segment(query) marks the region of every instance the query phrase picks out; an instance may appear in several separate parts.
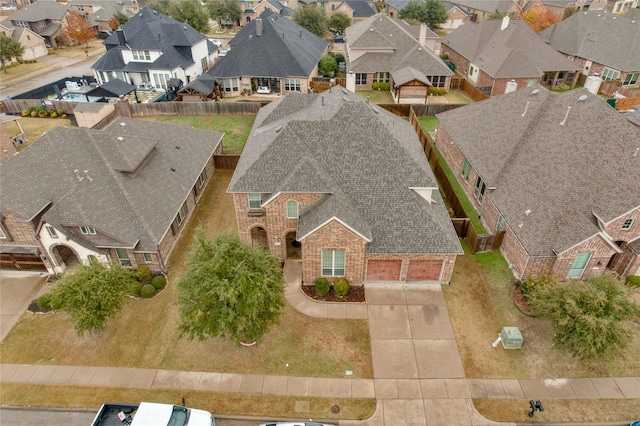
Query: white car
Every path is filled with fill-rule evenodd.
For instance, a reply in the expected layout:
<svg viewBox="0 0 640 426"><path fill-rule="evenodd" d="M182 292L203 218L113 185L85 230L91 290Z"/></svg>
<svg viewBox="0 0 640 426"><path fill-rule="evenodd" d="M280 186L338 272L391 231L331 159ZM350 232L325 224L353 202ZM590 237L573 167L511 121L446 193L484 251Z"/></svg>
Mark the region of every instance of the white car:
<svg viewBox="0 0 640 426"><path fill-rule="evenodd" d="M219 40L214 39L210 38L209 41L211 41L214 45L218 47L218 48L222 46L222 42Z"/></svg>
<svg viewBox="0 0 640 426"><path fill-rule="evenodd" d="M288 421L284 422L271 422L261 423L260 426L335 426L335 425L310 421L298 421L300 422L292 421Z"/></svg>
<svg viewBox="0 0 640 426"><path fill-rule="evenodd" d="M218 55L218 56L222 57L227 55L226 54L231 50L229 49L222 49L224 50L219 50Z"/></svg>

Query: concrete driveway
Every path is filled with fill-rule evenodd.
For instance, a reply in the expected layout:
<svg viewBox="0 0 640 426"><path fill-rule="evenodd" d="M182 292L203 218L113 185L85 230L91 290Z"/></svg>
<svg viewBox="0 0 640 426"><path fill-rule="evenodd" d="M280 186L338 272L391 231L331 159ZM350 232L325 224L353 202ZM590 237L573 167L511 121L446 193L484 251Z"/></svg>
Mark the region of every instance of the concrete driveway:
<svg viewBox="0 0 640 426"><path fill-rule="evenodd" d="M20 271L0 270L0 342L4 339L38 293L46 281L48 277L47 273L28 271Z"/></svg>

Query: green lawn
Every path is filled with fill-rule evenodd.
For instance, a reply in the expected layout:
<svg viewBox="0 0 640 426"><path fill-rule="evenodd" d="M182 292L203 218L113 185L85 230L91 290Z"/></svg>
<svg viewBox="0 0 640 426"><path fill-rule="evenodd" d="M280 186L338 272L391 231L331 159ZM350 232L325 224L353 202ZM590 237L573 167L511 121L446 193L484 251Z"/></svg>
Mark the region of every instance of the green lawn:
<svg viewBox="0 0 640 426"><path fill-rule="evenodd" d="M205 130L216 131L224 133L223 141L223 152L226 154L240 154L249 135L252 126L256 116L244 116L216 115L214 116L161 116L138 118L140 119L165 122L182 125Z"/></svg>
<svg viewBox="0 0 640 426"><path fill-rule="evenodd" d="M356 90L357 95L363 98L369 98L370 102L377 104L391 104L395 103L392 96L390 91L374 90Z"/></svg>
<svg viewBox="0 0 640 426"><path fill-rule="evenodd" d="M577 83L574 88L575 89L567 88L561 88L551 89L551 91L560 93L580 88L584 87L583 86L583 85L579 83Z"/></svg>
<svg viewBox="0 0 640 426"><path fill-rule="evenodd" d="M438 120L436 117L430 116L425 116L423 117L418 117L418 120L423 130L428 133L431 132L435 131L438 125Z"/></svg>

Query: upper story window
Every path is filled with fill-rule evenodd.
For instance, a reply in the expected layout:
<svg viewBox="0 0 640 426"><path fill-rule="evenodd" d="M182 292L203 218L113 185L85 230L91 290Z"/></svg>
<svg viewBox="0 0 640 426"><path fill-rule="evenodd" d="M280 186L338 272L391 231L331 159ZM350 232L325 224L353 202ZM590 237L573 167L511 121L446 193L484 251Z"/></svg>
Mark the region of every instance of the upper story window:
<svg viewBox="0 0 640 426"><path fill-rule="evenodd" d="M139 61L148 61L151 59L150 56L150 51L146 50L132 50L133 59Z"/></svg>
<svg viewBox="0 0 640 426"><path fill-rule="evenodd" d="M37 25L39 26L37 27L43 28L47 26L47 22L44 20L40 20L42 21L38 21Z"/></svg>
<svg viewBox="0 0 640 426"><path fill-rule="evenodd" d="M29 26L28 22L24 21L13 21L15 22L15 26L24 28L28 28Z"/></svg>
<svg viewBox="0 0 640 426"><path fill-rule="evenodd" d="M56 231L52 226L47 225L45 226L48 233L51 238L58 238L57 232Z"/></svg>
<svg viewBox="0 0 640 426"><path fill-rule="evenodd" d="M626 219L623 224L622 227L623 230L627 230L631 228L634 222L634 219L632 218L628 218L630 219Z"/></svg>
<svg viewBox="0 0 640 426"><path fill-rule="evenodd" d="M287 218L298 218L298 203L295 201L288 201L286 205L287 213Z"/></svg>
<svg viewBox="0 0 640 426"><path fill-rule="evenodd" d="M7 237L4 231L0 225L0 239L7 239Z"/></svg>
<svg viewBox="0 0 640 426"><path fill-rule="evenodd" d="M86 226L82 226L81 225L80 230L83 235L96 235L96 232L94 228Z"/></svg>
<svg viewBox="0 0 640 426"><path fill-rule="evenodd" d="M141 254L145 263L152 263L153 261L152 257L152 253L146 252L145 252Z"/></svg>
<svg viewBox="0 0 640 426"><path fill-rule="evenodd" d="M261 197L259 193L250 193L248 194L248 198L249 208L252 209L260 209L261 207Z"/></svg>

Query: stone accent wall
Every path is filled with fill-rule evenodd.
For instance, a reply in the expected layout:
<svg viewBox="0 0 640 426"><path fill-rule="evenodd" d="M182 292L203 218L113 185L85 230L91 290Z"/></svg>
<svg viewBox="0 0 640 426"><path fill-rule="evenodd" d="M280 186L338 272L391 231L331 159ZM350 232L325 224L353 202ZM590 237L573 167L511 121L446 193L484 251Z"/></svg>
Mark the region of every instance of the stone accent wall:
<svg viewBox="0 0 640 426"><path fill-rule="evenodd" d="M3 229L7 234L7 239L0 239L0 245L8 245L39 246L39 242L36 238L32 223L30 222L22 222L17 220L19 219L13 212L3 212L2 214L4 218L2 222Z"/></svg>

